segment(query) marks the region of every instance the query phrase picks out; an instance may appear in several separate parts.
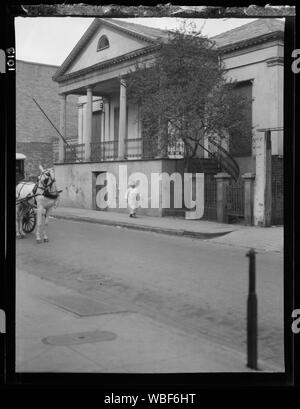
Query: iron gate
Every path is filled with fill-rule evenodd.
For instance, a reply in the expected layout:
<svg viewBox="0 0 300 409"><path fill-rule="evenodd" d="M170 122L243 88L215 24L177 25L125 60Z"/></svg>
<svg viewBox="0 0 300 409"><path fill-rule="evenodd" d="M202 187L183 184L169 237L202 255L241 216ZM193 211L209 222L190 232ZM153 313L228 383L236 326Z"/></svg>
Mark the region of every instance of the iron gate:
<svg viewBox="0 0 300 409"><path fill-rule="evenodd" d="M277 225L282 225L284 221L283 219L284 213L284 188L283 165L283 158L278 156L272 156L272 198L272 224Z"/></svg>
<svg viewBox="0 0 300 409"><path fill-rule="evenodd" d="M214 174L209 174L205 173L204 195L204 212L203 219L212 220L217 220L217 183L215 177L214 179Z"/></svg>
<svg viewBox="0 0 300 409"><path fill-rule="evenodd" d="M236 181L232 180L230 181L226 191L227 205L227 214L229 218L236 218L241 219L239 218L244 218L244 182L242 178L240 178Z"/></svg>

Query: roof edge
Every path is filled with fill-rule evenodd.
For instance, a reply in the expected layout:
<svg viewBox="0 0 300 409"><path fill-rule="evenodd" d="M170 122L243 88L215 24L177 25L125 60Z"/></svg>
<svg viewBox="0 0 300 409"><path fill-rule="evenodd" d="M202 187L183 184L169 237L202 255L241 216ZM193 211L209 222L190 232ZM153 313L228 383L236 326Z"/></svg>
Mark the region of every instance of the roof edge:
<svg viewBox="0 0 300 409"><path fill-rule="evenodd" d="M31 65L45 66L55 68L59 68L59 65L50 64L37 62L32 61L28 61L20 59L16 59L16 63L33 64Z"/></svg>
<svg viewBox="0 0 300 409"><path fill-rule="evenodd" d="M275 38L280 39L284 39L284 32L282 31L275 31L270 33L269 33L244 40L218 47L217 43L214 39L213 41L215 42L217 48L222 54L233 51L239 49L244 48L260 43L266 42L270 40Z"/></svg>
<svg viewBox="0 0 300 409"><path fill-rule="evenodd" d="M99 25L98 19L96 17L94 20L85 32L81 38L76 44L72 50L64 61L58 69L52 78L55 80L55 78L61 75L61 73L67 69L73 59L76 55L83 47L93 34L95 32Z"/></svg>
<svg viewBox="0 0 300 409"><path fill-rule="evenodd" d="M78 42L65 60L54 75L52 80L55 80L61 76L63 72L67 69L75 57L82 49L92 36L99 27L101 23L109 26L117 30L125 32L133 37L141 39L152 44L158 43L158 40L152 37L137 33L131 30L124 27L119 26L116 22L109 21L108 19L102 18L95 18L91 24Z"/></svg>

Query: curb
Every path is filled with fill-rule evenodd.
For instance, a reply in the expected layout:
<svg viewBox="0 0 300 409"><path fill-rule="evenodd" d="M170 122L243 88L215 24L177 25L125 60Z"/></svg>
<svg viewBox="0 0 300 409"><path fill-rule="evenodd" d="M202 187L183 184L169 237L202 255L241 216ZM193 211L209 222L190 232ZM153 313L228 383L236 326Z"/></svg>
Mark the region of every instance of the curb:
<svg viewBox="0 0 300 409"><path fill-rule="evenodd" d="M233 230L223 232L211 233L197 232L182 230L178 230L151 226L134 224L123 222L119 222L110 220L96 219L89 217L80 216L58 215L51 216L57 219L62 219L76 221L80 221L99 224L104 225L117 227L121 227L143 231L149 231L157 233L170 235L177 236L194 238L201 239L210 239L220 237L232 232Z"/></svg>

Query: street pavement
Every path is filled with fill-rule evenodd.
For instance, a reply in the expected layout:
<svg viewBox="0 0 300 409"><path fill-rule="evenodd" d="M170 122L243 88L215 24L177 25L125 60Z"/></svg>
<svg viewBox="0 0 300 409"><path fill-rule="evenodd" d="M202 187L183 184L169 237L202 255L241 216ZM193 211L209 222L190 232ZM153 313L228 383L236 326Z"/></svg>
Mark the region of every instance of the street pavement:
<svg viewBox="0 0 300 409"><path fill-rule="evenodd" d="M37 246L33 233L17 243L17 370L21 372L33 371L78 372L215 372L249 371L246 367L245 321L248 280L248 267L245 249L187 237L173 236L70 220L51 219L49 227L50 242ZM265 371L283 371L283 273L281 253L266 251L257 254L257 287L259 319L259 368ZM58 295L65 299L80 295L85 306L92 300L105 302L109 309L94 316L79 316L70 308L66 308L48 299ZM84 341L57 346L45 341L50 337L57 336L69 339L73 336ZM120 310L113 313L116 303ZM104 337L111 334L113 339L108 340ZM99 341L92 336L101 336Z"/></svg>
<svg viewBox="0 0 300 409"><path fill-rule="evenodd" d="M105 314L87 317L79 317L73 313L59 308L44 300L51 295L67 295L76 294L74 291L19 270L17 274L16 361L16 372L42 372L53 373L57 372L88 373L190 373L213 372L256 372L246 367L245 354L224 346L217 345L209 341L167 325L161 323L138 313L126 312L115 314ZM280 372L280 368L259 360L259 369L268 372ZM113 334L112 339L101 339L101 334ZM88 341L79 342L86 334L90 334ZM56 335L62 340L58 344L54 343ZM93 340L92 334L98 335L99 340ZM69 336L63 340L62 335Z"/></svg>
<svg viewBox="0 0 300 409"><path fill-rule="evenodd" d="M283 226L262 227L220 223L203 220L186 220L182 218L172 217L161 217L139 216L136 219L128 217L128 214L122 213L76 208L64 207L59 207L54 210L53 215L56 218L71 220L83 221L119 227L123 227L185 237L190 237L210 240L210 242L244 248L253 248L257 251L264 251L283 252Z"/></svg>

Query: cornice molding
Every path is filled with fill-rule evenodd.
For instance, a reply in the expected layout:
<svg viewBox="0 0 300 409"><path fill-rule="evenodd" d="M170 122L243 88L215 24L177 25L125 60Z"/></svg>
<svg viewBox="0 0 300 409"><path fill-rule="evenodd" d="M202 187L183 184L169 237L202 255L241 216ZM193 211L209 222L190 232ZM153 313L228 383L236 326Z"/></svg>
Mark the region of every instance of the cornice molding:
<svg viewBox="0 0 300 409"><path fill-rule="evenodd" d="M221 54L225 54L229 52L237 50L248 47L254 45L259 44L275 39L284 39L284 32L280 31L276 31L278 32L275 32L259 36L231 44L220 47L217 47Z"/></svg>
<svg viewBox="0 0 300 409"><path fill-rule="evenodd" d="M101 24L111 27L115 30L124 32L131 36L152 44L158 44L159 40L149 37L143 34L137 33L129 29L120 26L116 23L105 19L96 18L92 23L76 45L66 59L58 69L52 78L55 82L60 78L70 65L74 58L79 54L86 44L98 29Z"/></svg>
<svg viewBox="0 0 300 409"><path fill-rule="evenodd" d="M267 60L266 61L267 66L270 67L277 65L284 65L284 58L282 57L275 57L271 58Z"/></svg>
<svg viewBox="0 0 300 409"><path fill-rule="evenodd" d="M125 61L128 61L137 57L148 54L157 50L160 46L155 44L129 53L121 56L116 57L112 59L104 61L71 73L65 74L58 76L52 76L53 80L57 82L63 82L67 80L74 79L83 75L89 74L89 73L101 70L121 63Z"/></svg>

